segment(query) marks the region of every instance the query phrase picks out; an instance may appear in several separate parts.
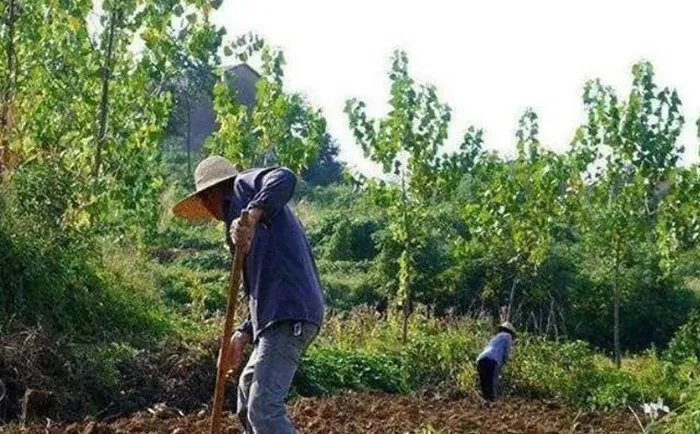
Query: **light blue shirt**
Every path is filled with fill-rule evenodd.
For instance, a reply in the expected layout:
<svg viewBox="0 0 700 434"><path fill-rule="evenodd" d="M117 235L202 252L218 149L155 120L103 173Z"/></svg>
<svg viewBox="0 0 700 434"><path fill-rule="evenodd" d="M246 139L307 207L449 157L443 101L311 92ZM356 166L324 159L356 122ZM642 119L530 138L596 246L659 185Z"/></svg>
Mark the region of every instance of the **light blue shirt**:
<svg viewBox="0 0 700 434"><path fill-rule="evenodd" d="M499 366L503 365L508 360L513 342L512 336L506 332L499 332L492 338L478 357L477 362L485 358L493 360L497 362Z"/></svg>

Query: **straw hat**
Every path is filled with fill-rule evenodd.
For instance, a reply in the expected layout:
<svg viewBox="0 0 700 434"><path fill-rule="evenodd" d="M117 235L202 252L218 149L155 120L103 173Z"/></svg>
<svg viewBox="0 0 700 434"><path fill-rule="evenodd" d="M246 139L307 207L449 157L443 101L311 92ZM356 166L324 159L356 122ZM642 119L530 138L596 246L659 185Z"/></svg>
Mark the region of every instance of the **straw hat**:
<svg viewBox="0 0 700 434"><path fill-rule="evenodd" d="M202 192L221 183L236 177L238 173L233 164L223 157L217 156L210 156L201 161L195 169L194 174L196 191L189 195L174 206L172 210L175 215L190 220L207 220L213 217L203 204L200 196Z"/></svg>
<svg viewBox="0 0 700 434"><path fill-rule="evenodd" d="M514 327L510 322L506 321L499 325L498 329L502 331L506 331L509 332L514 335L516 334L516 331Z"/></svg>

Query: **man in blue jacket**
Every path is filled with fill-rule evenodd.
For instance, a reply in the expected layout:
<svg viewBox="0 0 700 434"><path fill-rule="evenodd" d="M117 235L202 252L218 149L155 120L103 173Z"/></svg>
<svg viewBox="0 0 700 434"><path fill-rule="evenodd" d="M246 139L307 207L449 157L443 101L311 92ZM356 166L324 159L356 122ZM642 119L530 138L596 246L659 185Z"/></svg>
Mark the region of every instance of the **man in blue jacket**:
<svg viewBox="0 0 700 434"><path fill-rule="evenodd" d="M510 322L504 322L498 327L497 332L479 355L477 359L477 368L482 395L486 400L492 402L498 400L498 382L501 368L509 359L515 336L515 330Z"/></svg>
<svg viewBox="0 0 700 434"><path fill-rule="evenodd" d="M302 354L318 333L322 324L324 311L323 294L309 243L301 225L287 204L293 195L296 184L296 174L285 168L253 169L238 173L232 164L223 157L211 156L202 161L195 170L196 191L173 208L174 214L192 220L216 219L225 222L228 246L241 245L246 255L243 271L244 288L249 300L249 317L238 327L231 340L230 351L224 358L228 370L235 370L241 365L245 347L252 342L254 349L239 379L238 398L238 414L248 434L284 434L296 432L285 410L285 398L289 391ZM245 226L239 219L242 210L249 210L249 223Z"/></svg>

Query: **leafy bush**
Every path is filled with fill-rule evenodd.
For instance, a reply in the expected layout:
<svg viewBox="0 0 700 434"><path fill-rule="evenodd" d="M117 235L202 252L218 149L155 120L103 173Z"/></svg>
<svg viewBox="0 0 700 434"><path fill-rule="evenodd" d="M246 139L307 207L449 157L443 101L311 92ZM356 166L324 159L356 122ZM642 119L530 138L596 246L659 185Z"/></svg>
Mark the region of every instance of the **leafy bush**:
<svg viewBox="0 0 700 434"><path fill-rule="evenodd" d="M377 250L373 236L380 224L376 219L366 218L360 218L358 219L345 219L338 221L333 234L328 241L325 252L325 257L330 260L355 261L359 261L370 260L376 256Z"/></svg>
<svg viewBox="0 0 700 434"><path fill-rule="evenodd" d="M465 319L435 320L418 313L411 318L408 343L402 345L400 322L393 319L382 319L370 310L362 309L340 316L335 314L328 319L318 343L313 346L306 363L311 365L302 378L305 393L330 393L341 388L340 384L350 384L350 388L365 388L368 381L363 373L365 369L373 375L388 374L396 376L383 380L374 377L372 383L384 390L392 389L386 382L398 377L409 390L428 388L452 389L461 392L474 390L476 384L475 359L492 334L490 325L482 322ZM502 373L502 388L505 394L535 398L549 398L581 408L601 410L623 409L628 405L638 405L661 398L672 407L680 405L688 399L685 393L691 386L700 369L700 365L692 361L681 364L672 364L659 359L653 351L634 357L625 359L621 370L582 341L558 342L522 333L518 336L511 358ZM392 369L380 369L373 364L378 360L368 356L380 354L393 362L384 362ZM342 381L318 367L343 370ZM353 359L345 363L336 359L344 357ZM363 379L354 383L347 378Z"/></svg>
<svg viewBox="0 0 700 434"><path fill-rule="evenodd" d="M415 388L428 388L446 385L461 387L455 379L466 369L472 368L483 343L488 337L485 332L490 329L478 323L470 324L463 322L454 323L430 321L418 314L412 321L413 331L410 339L400 352L411 381Z"/></svg>
<svg viewBox="0 0 700 434"><path fill-rule="evenodd" d="M171 327L169 315L161 302L152 280L135 252L123 247L99 243L69 231L55 232L44 226L33 224L31 216L23 215L21 219L9 210L0 210L0 312L2 317L30 326L41 326L51 333L60 333L71 339L95 341L154 338L167 332Z"/></svg>
<svg viewBox="0 0 700 434"><path fill-rule="evenodd" d="M700 432L700 382L695 382L687 391L688 397L685 403L685 406L682 412L673 418L672 418L670 423L666 426L664 432L671 434L677 434L696 433Z"/></svg>
<svg viewBox="0 0 700 434"><path fill-rule="evenodd" d="M539 398L544 397L554 397L577 400L582 399L575 395L581 392L577 389L578 383L587 380L591 381L590 374L596 368L592 350L582 342L557 343L540 338L523 335L516 340L514 352L512 358L504 372L504 388L512 393ZM581 378L586 376L590 378Z"/></svg>
<svg viewBox="0 0 700 434"><path fill-rule="evenodd" d="M319 261L318 265L320 272L322 285L325 291L328 306L334 309L349 310L356 306L365 305L377 306L381 303L383 298L375 286L375 280L370 269L370 263L360 263L336 261Z"/></svg>
<svg viewBox="0 0 700 434"><path fill-rule="evenodd" d="M154 267L154 273L164 301L170 307L184 313L194 312L196 318L207 317L218 310L222 310L226 304L226 292L228 281L228 276L226 272L219 270L204 270L194 271L190 268L177 264L170 264L166 266Z"/></svg>
<svg viewBox="0 0 700 434"><path fill-rule="evenodd" d="M406 372L402 367L400 358L369 351L355 351L329 347L313 347L304 359L295 381L295 391L303 396L314 395L336 394L346 390L376 390L394 393L407 393L410 389L409 382Z"/></svg>
<svg viewBox="0 0 700 434"><path fill-rule="evenodd" d="M210 249L221 250L225 250L225 242L223 236L223 231L221 225L211 224L194 225L189 222L170 216L162 221L158 234L151 241L151 245L156 248L181 249L192 249L205 250Z"/></svg>
<svg viewBox="0 0 700 434"><path fill-rule="evenodd" d="M218 248L207 250L202 250L196 251L191 254L181 256L174 261L177 265L191 269L198 270L216 270L225 271L230 269L231 263L231 254L222 246L217 246Z"/></svg>
<svg viewBox="0 0 700 434"><path fill-rule="evenodd" d="M696 311L691 316L688 322L679 328L669 345L665 355L669 360L676 361L680 361L688 359L700 360L700 314Z"/></svg>

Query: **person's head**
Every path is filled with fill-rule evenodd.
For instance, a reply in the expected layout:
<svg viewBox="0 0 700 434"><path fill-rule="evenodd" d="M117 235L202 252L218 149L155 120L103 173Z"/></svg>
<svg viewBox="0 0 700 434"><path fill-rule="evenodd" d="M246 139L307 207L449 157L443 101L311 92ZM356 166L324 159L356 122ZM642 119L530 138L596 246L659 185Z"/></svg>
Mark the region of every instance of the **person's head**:
<svg viewBox="0 0 700 434"><path fill-rule="evenodd" d="M232 190L232 185L238 173L234 166L225 158L218 156L210 156L201 161L194 170L195 186L195 191L173 207L173 213L178 216L192 221L202 221L214 218L220 220L224 220L223 203L225 198Z"/></svg>
<svg viewBox="0 0 700 434"><path fill-rule="evenodd" d="M227 180L203 191L198 194L200 200L202 204L213 217L218 220L224 220L223 203L226 196L233 190L233 180Z"/></svg>
<svg viewBox="0 0 700 434"><path fill-rule="evenodd" d="M514 339L516 336L516 331L514 327L510 322L506 321L499 325L497 329L498 332L504 332L509 333Z"/></svg>

